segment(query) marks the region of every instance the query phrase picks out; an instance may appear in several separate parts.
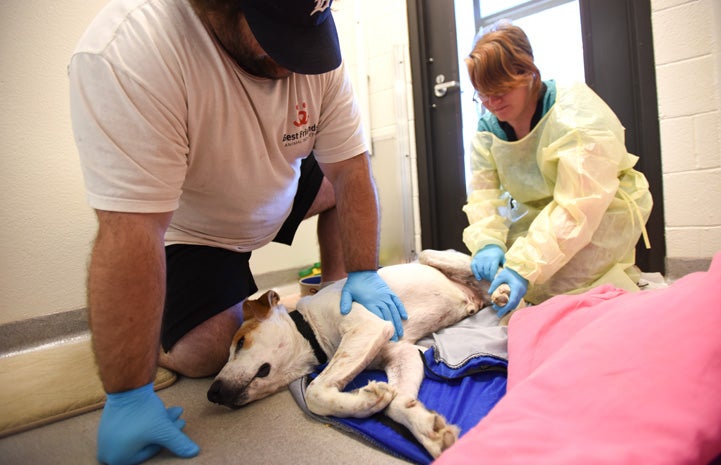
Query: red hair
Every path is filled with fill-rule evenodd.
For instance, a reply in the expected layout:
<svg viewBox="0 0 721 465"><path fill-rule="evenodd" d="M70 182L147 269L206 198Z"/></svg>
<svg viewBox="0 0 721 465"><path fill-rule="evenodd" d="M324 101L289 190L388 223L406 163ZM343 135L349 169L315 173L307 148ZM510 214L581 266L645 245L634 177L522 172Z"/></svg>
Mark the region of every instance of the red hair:
<svg viewBox="0 0 721 465"><path fill-rule="evenodd" d="M467 66L470 79L474 87L481 95L488 96L504 94L517 87L530 84L532 95L537 96L541 88L540 70L535 66L532 48L524 31L520 28L509 23L502 23L495 26L493 30L480 37L468 57L464 60Z"/></svg>

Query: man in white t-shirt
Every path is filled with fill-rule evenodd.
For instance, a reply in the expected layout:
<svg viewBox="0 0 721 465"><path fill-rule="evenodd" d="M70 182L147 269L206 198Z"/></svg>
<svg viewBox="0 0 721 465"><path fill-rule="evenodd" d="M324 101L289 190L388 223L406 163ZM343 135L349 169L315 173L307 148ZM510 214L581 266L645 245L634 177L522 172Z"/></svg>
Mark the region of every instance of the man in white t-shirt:
<svg viewBox="0 0 721 465"><path fill-rule="evenodd" d="M233 334L241 322L241 301L257 290L247 262L252 251L272 241L289 244L301 220L318 214L318 232L324 281L347 277L339 312L348 313L353 300L395 325L397 338L402 335L401 320L406 317L403 305L378 275L379 212L368 152L361 129L359 109L344 69L328 0L110 0L81 38L69 65L71 115L90 205L96 210L99 226L89 266L88 301L94 351L107 397L98 432L98 460L107 463L140 463L165 447L183 458L196 455L200 448L182 433L181 408L166 408L153 391L152 381L158 364L188 376L210 376L224 365Z"/></svg>

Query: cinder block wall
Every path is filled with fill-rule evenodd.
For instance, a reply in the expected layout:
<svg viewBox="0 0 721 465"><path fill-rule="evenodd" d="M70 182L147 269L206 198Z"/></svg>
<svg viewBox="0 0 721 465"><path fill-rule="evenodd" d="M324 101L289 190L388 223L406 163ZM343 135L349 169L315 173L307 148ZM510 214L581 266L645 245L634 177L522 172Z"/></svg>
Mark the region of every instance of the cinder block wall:
<svg viewBox="0 0 721 465"><path fill-rule="evenodd" d="M712 256L721 250L721 89L721 3L717 0L652 0L652 11L662 153L667 251L667 274L672 277L706 268Z"/></svg>

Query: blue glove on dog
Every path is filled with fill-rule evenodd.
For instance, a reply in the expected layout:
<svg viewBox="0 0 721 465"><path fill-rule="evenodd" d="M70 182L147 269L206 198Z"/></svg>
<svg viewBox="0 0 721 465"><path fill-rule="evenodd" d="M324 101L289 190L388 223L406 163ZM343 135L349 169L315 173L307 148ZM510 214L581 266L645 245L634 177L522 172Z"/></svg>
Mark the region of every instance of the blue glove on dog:
<svg viewBox="0 0 721 465"><path fill-rule="evenodd" d="M166 408L153 389L153 382L139 388L119 393L109 394L102 414L98 431L98 450L97 457L100 462L111 465L131 465L140 463L152 457L164 447L180 457L187 458L196 456L201 449L181 431L185 424L185 420L179 418L183 410L179 407Z"/></svg>
<svg viewBox="0 0 721 465"><path fill-rule="evenodd" d="M401 301L386 284L376 271L357 271L348 273L348 278L341 292L340 311L342 315L347 315L350 311L353 300L357 302L382 319L392 322L395 328L395 334L391 340L397 341L403 334L402 320L407 319L407 313Z"/></svg>
<svg viewBox="0 0 721 465"><path fill-rule="evenodd" d="M498 271L498 268L505 263L505 254L500 246L493 244L489 244L484 247L474 255L471 264L471 269L477 280L483 280L492 281L495 277Z"/></svg>
<svg viewBox="0 0 721 465"><path fill-rule="evenodd" d="M526 295L528 287L528 281L513 270L509 268L503 268L493 280L489 288L489 294L491 294L502 284L508 284L511 290L509 300L505 306L499 307L494 302L493 307L496 311L499 318L501 318L508 313L516 308L519 304L522 298Z"/></svg>

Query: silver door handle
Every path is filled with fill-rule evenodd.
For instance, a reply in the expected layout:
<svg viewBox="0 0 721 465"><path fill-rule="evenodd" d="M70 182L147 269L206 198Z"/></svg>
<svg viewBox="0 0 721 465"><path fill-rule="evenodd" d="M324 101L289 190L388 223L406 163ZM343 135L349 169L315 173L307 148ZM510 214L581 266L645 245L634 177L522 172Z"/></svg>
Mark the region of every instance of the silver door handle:
<svg viewBox="0 0 721 465"><path fill-rule="evenodd" d="M456 87L460 88L460 82L456 81L451 81L445 82L445 77L442 73L435 77L436 83L434 86L434 95L439 98L441 98L445 96L448 90L448 89Z"/></svg>

